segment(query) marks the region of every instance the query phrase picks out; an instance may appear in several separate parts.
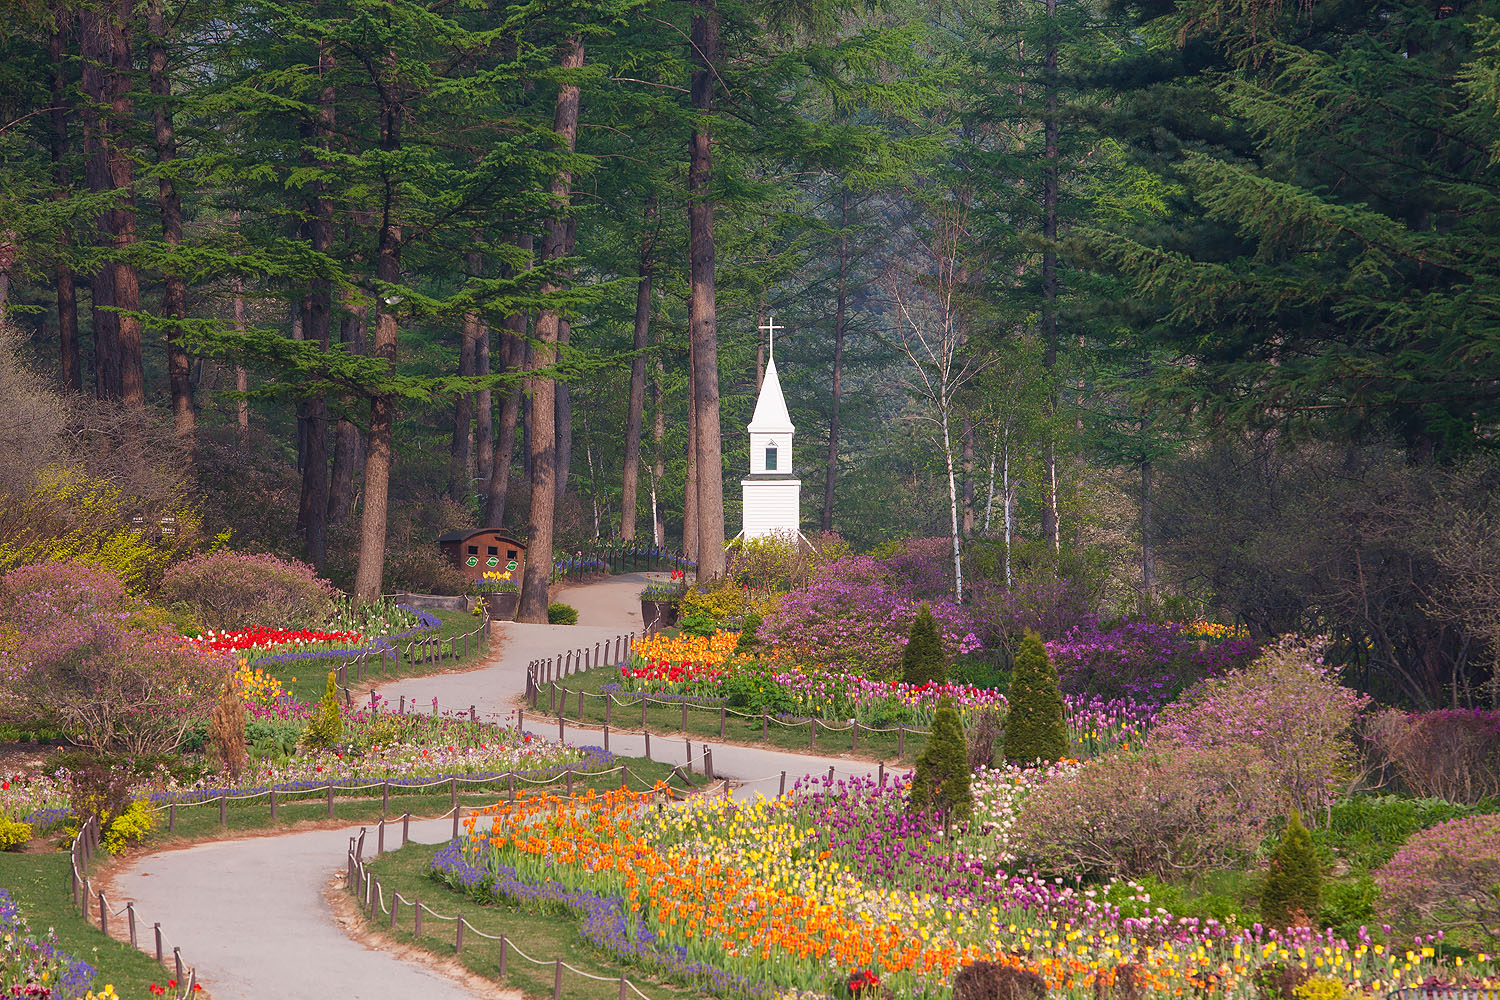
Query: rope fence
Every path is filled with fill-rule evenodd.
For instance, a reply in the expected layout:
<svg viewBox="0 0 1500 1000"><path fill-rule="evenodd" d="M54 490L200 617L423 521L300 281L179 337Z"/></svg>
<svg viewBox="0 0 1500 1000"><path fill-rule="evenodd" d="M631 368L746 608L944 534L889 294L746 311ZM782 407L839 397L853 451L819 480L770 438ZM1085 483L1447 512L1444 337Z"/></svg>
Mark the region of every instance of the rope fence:
<svg viewBox="0 0 1500 1000"><path fill-rule="evenodd" d="M618 667L627 663L636 635L632 632L585 647L530 661L526 673L525 702L533 709L539 710L544 688L548 694L548 715L558 720L560 740L570 696L576 695L576 722L602 722L605 750L611 731L646 737L649 757L649 708L679 708L681 715L679 730L688 734L690 712L700 721L702 713L717 714L719 740L727 740L729 718L747 721L760 720L760 741L769 743L772 724L786 730L808 728L808 750L816 750L820 731L826 735L850 733L850 752L860 752L860 734L896 734L895 759L905 757L908 737L929 737L932 731L899 723L893 726L871 726L852 719L842 724L816 718L786 718L774 716L766 711L746 712L721 704L702 704L679 698L657 698L643 692L627 696L611 692L569 691L561 681L603 665ZM614 709L631 709L640 706L639 729L620 728L614 724ZM584 700L604 701L603 719L590 719ZM698 729L708 728L700 722Z"/></svg>
<svg viewBox="0 0 1500 1000"><path fill-rule="evenodd" d="M89 877L92 863L97 854L101 840L101 830L97 816L90 816L80 827L72 842L70 850L73 902L86 922L94 922L96 909L98 927L105 936L110 936L110 919L124 916L130 946L151 954L151 949L140 943L138 918L133 901L117 909L111 909L104 891L95 889ZM197 989L196 967L185 967L179 946L170 946L171 967L175 970L175 982L182 991L179 1000L187 1000ZM166 968L169 942L157 921L151 927L156 961Z"/></svg>
<svg viewBox="0 0 1500 1000"><path fill-rule="evenodd" d="M430 636L414 639L403 647L398 644L388 648L369 649L343 661L334 669L337 684L343 692L347 704L353 707L351 676L354 685L358 685L377 670L382 677L400 673L404 662L408 666L429 665L466 660L474 653L483 654L488 651L490 638L490 624L486 620L472 631L449 637Z"/></svg>

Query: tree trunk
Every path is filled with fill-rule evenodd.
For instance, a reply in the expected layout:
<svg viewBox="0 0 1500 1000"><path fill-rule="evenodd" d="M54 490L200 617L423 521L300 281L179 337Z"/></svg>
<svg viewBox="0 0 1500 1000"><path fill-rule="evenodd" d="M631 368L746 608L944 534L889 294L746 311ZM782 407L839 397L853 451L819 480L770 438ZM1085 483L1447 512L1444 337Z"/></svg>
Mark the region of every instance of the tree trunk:
<svg viewBox="0 0 1500 1000"><path fill-rule="evenodd" d="M500 421L496 432L487 489L487 500L484 524L488 527L500 529L504 524L516 430L524 389L523 383L519 381L504 391L501 406ZM528 314L525 309L508 315L500 334L500 363L503 371L516 372L526 368L526 339ZM529 252L534 249L534 238L528 234L514 237L516 247Z"/></svg>
<svg viewBox="0 0 1500 1000"><path fill-rule="evenodd" d="M956 478L954 456L951 438L950 407L947 398L940 401L943 447L950 500L952 559L955 576L955 598L958 603L963 603L963 581L961 555L959 514L959 496Z"/></svg>
<svg viewBox="0 0 1500 1000"><path fill-rule="evenodd" d="M319 395L304 400L302 407L304 457L299 505L299 524L302 528L304 548L308 561L321 571L326 566L328 523L331 491L327 431L329 412L327 396ZM318 344L325 354L330 348L332 327L332 284L328 278L314 275L309 282L309 296L304 300L303 325L305 338ZM333 229L333 205L322 180L309 183L307 196L308 228L311 250L317 255L328 255L332 247ZM315 146L326 153L331 145L335 126L335 91L331 81L335 63L331 48L323 47L319 54L319 74L325 82L320 91L317 117L314 126ZM326 167L315 155L308 155L308 164Z"/></svg>
<svg viewBox="0 0 1500 1000"><path fill-rule="evenodd" d="M122 192L104 214L104 230L118 259L105 267L112 279L112 304L116 310L115 319L114 369L108 380L112 392L118 386L118 397L129 407L144 408L145 396L141 322L138 270L128 259L138 236L133 189L134 153L131 138L133 111L130 78L133 69L129 35L134 0L117 0L103 8L82 13L85 65L97 61L98 69L88 77L95 85L88 95L103 110L98 122L99 155L102 159L103 190Z"/></svg>
<svg viewBox="0 0 1500 1000"><path fill-rule="evenodd" d="M632 361L629 390L624 465L622 477L622 504L621 539L633 542L635 535L644 402L646 360L644 354L648 346L651 313L652 253L652 238L649 234L643 242L640 259L633 337L634 356ZM655 217L655 198L649 200L646 209L648 223Z"/></svg>
<svg viewBox="0 0 1500 1000"><path fill-rule="evenodd" d="M81 106L84 127L85 179L91 193L98 195L108 191L110 186L106 150L109 143L109 127L103 107L108 101L110 85L107 78L112 60L108 43L108 33L101 23L102 15L96 11L85 11L79 18L80 51L82 56L81 85L87 99ZM94 341L94 387L97 398L114 399L120 396L118 315L114 312L114 267L104 262L87 277L91 288L91 322ZM97 239L102 241L107 231L106 221L101 213Z"/></svg>
<svg viewBox="0 0 1500 1000"><path fill-rule="evenodd" d="M725 568L724 549L725 537L721 429L717 350L713 208L710 198L712 155L708 116L711 110L717 61L720 57L719 18L715 0L693 0L692 40L696 67L691 82L691 99L698 113L691 139L688 182L690 282L689 334L693 349L696 471L697 485L698 580L711 580L722 576Z"/></svg>
<svg viewBox="0 0 1500 1000"><path fill-rule="evenodd" d="M51 104L49 115L51 128L51 155L55 190L53 196L56 201L67 197L71 187L68 153L67 115L73 107L64 58L66 34L64 26L60 23L49 37ZM61 258L54 271L58 318L60 362L60 381L65 389L81 393L82 387L75 274ZM58 235L60 247L65 251L71 242L71 233L64 228Z"/></svg>
<svg viewBox="0 0 1500 1000"><path fill-rule="evenodd" d="M995 493L996 472L998 456L998 439L992 443L991 455L989 464L984 519L984 533L988 536L991 530L993 503Z"/></svg>
<svg viewBox="0 0 1500 1000"><path fill-rule="evenodd" d="M653 531L653 543L659 550L665 546L665 516L659 501L659 486L664 476L664 456L665 419L663 383L664 379L664 365L658 354L653 382L653 462L650 488Z"/></svg>
<svg viewBox="0 0 1500 1000"><path fill-rule="evenodd" d="M341 525L348 519L353 505L355 472L361 447L361 433L358 427L347 415L353 405L353 399L346 397L340 401L343 412L336 423L329 489L327 522L330 526ZM364 328L368 314L368 305L347 292L344 301L345 314L340 325L340 341L351 353L364 354Z"/></svg>
<svg viewBox="0 0 1500 1000"><path fill-rule="evenodd" d="M165 272L161 311L168 324L166 333L168 378L176 435L185 442L191 459L196 419L189 359L181 344L182 329L173 323L186 318L186 287L183 277ZM175 158L175 135L171 107L171 84L166 72L168 57L166 43L168 27L161 8L161 0L150 0L147 7L149 85L156 104L153 109L154 137L158 164L166 168ZM159 178L159 194L163 239L169 246L176 247L182 243L182 211L174 180L168 167Z"/></svg>
<svg viewBox="0 0 1500 1000"><path fill-rule="evenodd" d="M972 536L975 524L975 513L974 502L975 496L974 467L975 455L973 422L969 415L965 414L961 422L963 474L963 512L962 535L966 539Z"/></svg>
<svg viewBox="0 0 1500 1000"><path fill-rule="evenodd" d="M698 557L699 535L697 472L697 442L696 367L693 359L694 351L690 340L689 344L687 409L688 413L685 471L682 546L684 558L695 563Z"/></svg>
<svg viewBox="0 0 1500 1000"><path fill-rule="evenodd" d="M1004 567L1006 588L1012 587L1012 568L1011 553L1013 532L1012 509L1012 485L1010 473L1010 427L1007 421L1004 434L1003 457L1003 485L1005 562Z"/></svg>
<svg viewBox="0 0 1500 1000"><path fill-rule="evenodd" d="M532 467L527 556L516 622L546 623L548 618L549 589L553 566L552 553L555 503L557 498L555 406L554 381L549 377L532 378L532 431L530 444ZM553 129L569 153L576 147L580 88L568 72L583 67L585 55L583 39L576 36L565 40L560 63L566 75L559 86ZM561 256L567 241L571 171L565 168L554 174L550 188L552 214L546 226L542 258L549 261ZM561 319L558 309L549 307L539 314L531 372L549 368L554 363ZM543 286L543 295L559 290L549 283Z"/></svg>
<svg viewBox="0 0 1500 1000"><path fill-rule="evenodd" d="M829 438L821 520L821 529L827 533L833 530L834 499L838 465L843 356L846 330L848 267L847 229L850 200L846 187L840 191L840 231L838 249L838 265L832 377L830 391L830 409Z"/></svg>
<svg viewBox="0 0 1500 1000"><path fill-rule="evenodd" d="M474 414L474 397L468 393L460 393L456 398L448 470L449 497L456 502L461 502L468 495L471 484L470 462L472 426ZM460 326L460 376L470 377L478 373L479 341L488 339L488 332L476 311L465 313ZM479 253L471 252L466 255L466 263L470 274L478 276L483 268Z"/></svg>
<svg viewBox="0 0 1500 1000"><path fill-rule="evenodd" d="M565 381L553 380L554 390L554 431L556 439L555 474L557 496L559 500L565 495L570 477L573 440L573 429L571 388ZM554 362L562 357L562 349L571 342L571 324L565 316L559 315L558 324L558 349L554 354Z"/></svg>
<svg viewBox="0 0 1500 1000"><path fill-rule="evenodd" d="M1141 486L1140 515L1141 522L1143 589L1148 606L1155 596L1155 545L1153 519L1153 464L1149 459L1143 461L1140 466Z"/></svg>
<svg viewBox="0 0 1500 1000"><path fill-rule="evenodd" d="M354 587L356 596L369 601L380 596L383 577L395 404L391 397L379 392L371 397L358 560ZM400 226L397 216L397 181L388 174L384 177L382 216L377 244L376 277L385 285L396 285L400 279ZM377 319L370 355L386 364L393 375L395 370L398 326L396 314L385 293L377 294ZM401 105L392 88L381 87L381 149L393 153L401 148Z"/></svg>
<svg viewBox="0 0 1500 1000"><path fill-rule="evenodd" d="M487 484L490 477L493 458L493 393L489 387L476 391L474 398L475 421L474 452L476 482ZM481 333L476 346L476 374L482 378L491 374L491 331L487 323L483 323Z"/></svg>
<svg viewBox="0 0 1500 1000"><path fill-rule="evenodd" d="M1043 71L1045 95L1043 195L1042 320L1045 364L1048 375L1055 382L1049 390L1049 409L1055 414L1059 405L1055 381L1055 372L1058 355L1057 299L1058 287L1056 245L1059 162L1058 83L1057 0L1046 0L1047 36ZM1060 520L1057 485L1057 442L1054 430L1049 432L1045 461L1049 489L1042 513L1042 533L1050 540L1055 550L1060 550Z"/></svg>

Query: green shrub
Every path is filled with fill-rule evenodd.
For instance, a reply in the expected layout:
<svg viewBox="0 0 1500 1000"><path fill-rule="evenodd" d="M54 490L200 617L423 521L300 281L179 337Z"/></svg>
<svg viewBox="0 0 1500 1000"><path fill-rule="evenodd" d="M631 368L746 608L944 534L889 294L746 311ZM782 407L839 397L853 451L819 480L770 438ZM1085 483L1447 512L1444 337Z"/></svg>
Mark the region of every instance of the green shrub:
<svg viewBox="0 0 1500 1000"><path fill-rule="evenodd" d="M1319 862L1310 834L1301 822L1300 813L1294 810L1272 858L1261 898L1261 912L1264 922L1274 927L1305 926L1313 923L1320 911L1322 877Z"/></svg>
<svg viewBox="0 0 1500 1000"><path fill-rule="evenodd" d="M972 810L971 778L965 736L954 704L950 698L943 698L933 716L932 733L917 761L910 792L912 807L921 810L934 810L949 820L966 819Z"/></svg>
<svg viewBox="0 0 1500 1000"><path fill-rule="evenodd" d="M1356 940L1360 926L1371 926L1379 921L1376 906L1379 899L1379 891L1372 876L1366 872L1353 877L1330 880L1323 886L1321 910L1318 915L1318 926L1332 928L1336 934L1350 940Z"/></svg>
<svg viewBox="0 0 1500 1000"><path fill-rule="evenodd" d="M744 618L741 628L740 635L733 652L738 656L752 653L760 644L757 636L759 628L763 620L760 614L749 612Z"/></svg>
<svg viewBox="0 0 1500 1000"><path fill-rule="evenodd" d="M337 743L343 732L343 723L337 700L336 673L329 671L325 691L317 709L302 734L301 743L311 748L326 749Z"/></svg>
<svg viewBox="0 0 1500 1000"><path fill-rule="evenodd" d="M1057 674L1050 661L1040 636L1035 631L1027 631L1016 654L1008 696L1009 707L1006 720L1004 750L1006 760L1020 763L1055 762L1068 754L1069 742L1063 711L1063 701Z"/></svg>
<svg viewBox="0 0 1500 1000"><path fill-rule="evenodd" d="M119 854L129 846L142 840L154 824L153 816L147 804L141 800L134 800L121 813L110 820L104 829L102 840L103 845L111 854Z"/></svg>
<svg viewBox="0 0 1500 1000"><path fill-rule="evenodd" d="M0 851L11 850L26 844L33 838L33 832L31 826L23 822L15 821L0 816Z"/></svg>
<svg viewBox="0 0 1500 1000"><path fill-rule="evenodd" d="M962 684L985 690L1005 690L1009 687L1010 673L1006 664L978 654L969 654L957 658L948 667L948 680L955 684Z"/></svg>
<svg viewBox="0 0 1500 1000"><path fill-rule="evenodd" d="M901 655L901 672L903 681L908 684L918 686L930 683L943 683L947 678L947 665L940 635L929 605L924 602L919 608L908 634L908 640Z"/></svg>
<svg viewBox="0 0 1500 1000"><path fill-rule="evenodd" d="M569 605L559 602L554 602L548 605L548 623L556 625L576 625L578 621L578 613L576 609Z"/></svg>
<svg viewBox="0 0 1500 1000"><path fill-rule="evenodd" d="M700 636L711 636L720 630L720 623L706 611L701 610L686 611L685 606L678 624L679 633Z"/></svg>

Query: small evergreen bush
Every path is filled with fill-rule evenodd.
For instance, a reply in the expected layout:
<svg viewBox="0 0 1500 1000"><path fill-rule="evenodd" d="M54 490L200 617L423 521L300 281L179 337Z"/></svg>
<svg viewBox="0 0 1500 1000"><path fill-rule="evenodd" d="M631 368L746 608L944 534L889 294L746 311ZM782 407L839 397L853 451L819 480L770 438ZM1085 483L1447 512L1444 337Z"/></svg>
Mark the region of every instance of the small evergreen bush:
<svg viewBox="0 0 1500 1000"><path fill-rule="evenodd" d="M946 820L961 820L968 817L972 809L971 777L966 741L959 717L951 699L943 698L933 716L932 733L917 761L910 792L912 806L919 810L933 810L943 815Z"/></svg>
<svg viewBox="0 0 1500 1000"><path fill-rule="evenodd" d="M554 602L548 605L548 623L556 625L576 625L578 621L578 611L571 606L560 602Z"/></svg>
<svg viewBox="0 0 1500 1000"><path fill-rule="evenodd" d="M1261 911L1264 922L1276 928L1310 925L1318 915L1321 903L1321 871L1311 836L1301 821L1299 812L1294 810L1280 841L1272 855L1270 867L1261 896Z"/></svg>
<svg viewBox="0 0 1500 1000"><path fill-rule="evenodd" d="M901 656L901 666L902 678L905 683L916 686L932 683L943 683L947 677L947 663L937 625L929 605L924 602L919 608L908 634L908 640Z"/></svg>
<svg viewBox="0 0 1500 1000"><path fill-rule="evenodd" d="M1064 707L1057 674L1051 664L1040 636L1028 630L1016 654L1008 696L1009 708L1005 725L1004 754L1006 760L1020 763L1055 762L1068 754L1069 742L1063 711Z"/></svg>
<svg viewBox="0 0 1500 1000"><path fill-rule="evenodd" d="M303 733L301 741L304 746L319 749L327 749L339 741L343 731L343 724L337 701L336 673L329 671L325 691L318 707Z"/></svg>

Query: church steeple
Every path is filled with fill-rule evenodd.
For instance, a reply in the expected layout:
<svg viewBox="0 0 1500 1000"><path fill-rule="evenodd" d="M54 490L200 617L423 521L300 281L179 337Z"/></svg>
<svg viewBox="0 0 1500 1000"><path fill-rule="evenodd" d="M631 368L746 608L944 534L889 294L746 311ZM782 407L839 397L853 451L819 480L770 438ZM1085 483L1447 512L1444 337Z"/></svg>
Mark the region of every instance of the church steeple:
<svg viewBox="0 0 1500 1000"><path fill-rule="evenodd" d="M774 334L777 329L773 317L761 329L769 333L772 339L769 346L768 359L755 409L747 429L750 437L750 475L742 481L743 497L743 537L748 538L770 535L798 537L800 516L800 485L793 468L793 438L795 432L780 384L774 356Z"/></svg>

